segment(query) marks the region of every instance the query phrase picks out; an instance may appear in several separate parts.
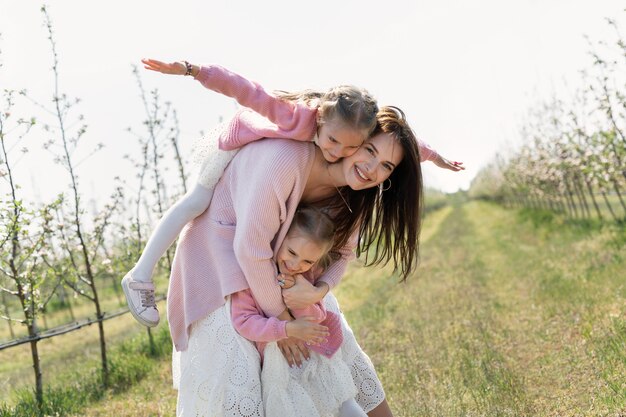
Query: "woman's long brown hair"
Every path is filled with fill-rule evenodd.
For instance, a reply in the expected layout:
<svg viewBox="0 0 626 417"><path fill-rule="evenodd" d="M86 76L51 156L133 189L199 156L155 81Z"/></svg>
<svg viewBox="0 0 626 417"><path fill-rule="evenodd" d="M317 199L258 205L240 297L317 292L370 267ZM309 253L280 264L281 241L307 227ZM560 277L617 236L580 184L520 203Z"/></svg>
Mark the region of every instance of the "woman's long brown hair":
<svg viewBox="0 0 626 417"><path fill-rule="evenodd" d="M335 242L332 251L335 252L346 244L351 236L358 228L359 236L357 255L365 254L365 265L384 265L393 260L394 272L399 272L404 282L416 267L419 253L419 238L421 226L423 196L422 192L423 186L417 138L407 122L404 113L397 107L387 106L381 108L377 116L377 126L372 135L386 133L392 135L402 147L404 152L403 159L393 171L389 178L391 182L389 188L374 187L356 191L346 187L341 188L341 193L348 203L351 213L339 195L333 197L326 203L333 209L333 217L336 223Z"/></svg>

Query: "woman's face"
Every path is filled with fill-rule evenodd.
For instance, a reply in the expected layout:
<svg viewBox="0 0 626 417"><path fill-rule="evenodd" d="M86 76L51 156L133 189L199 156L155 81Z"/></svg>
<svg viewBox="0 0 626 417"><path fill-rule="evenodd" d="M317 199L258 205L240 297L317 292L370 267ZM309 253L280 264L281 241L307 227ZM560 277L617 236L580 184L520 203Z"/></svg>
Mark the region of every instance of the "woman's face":
<svg viewBox="0 0 626 417"><path fill-rule="evenodd" d="M326 246L321 246L312 240L308 238L296 228L296 230L290 231L285 238L276 256L277 264L280 273L287 275L301 274L309 270L325 254L328 249Z"/></svg>
<svg viewBox="0 0 626 417"><path fill-rule="evenodd" d="M379 133L366 141L352 156L344 158L341 162L343 166L343 172L348 186L354 190L358 190L370 188L378 185L384 182L402 160L404 155L403 148L391 134L385 133Z"/></svg>

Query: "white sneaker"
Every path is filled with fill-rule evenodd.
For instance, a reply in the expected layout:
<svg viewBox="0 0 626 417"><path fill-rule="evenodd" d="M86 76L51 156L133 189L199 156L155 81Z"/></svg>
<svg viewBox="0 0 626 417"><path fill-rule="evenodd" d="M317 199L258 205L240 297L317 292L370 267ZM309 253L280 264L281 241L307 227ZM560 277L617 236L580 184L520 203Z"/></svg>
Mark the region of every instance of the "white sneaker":
<svg viewBox="0 0 626 417"><path fill-rule="evenodd" d="M130 270L124 277L121 282L122 287L131 313L136 320L147 327L155 327L160 322L159 313L155 301L154 283L150 282L144 282L133 280Z"/></svg>

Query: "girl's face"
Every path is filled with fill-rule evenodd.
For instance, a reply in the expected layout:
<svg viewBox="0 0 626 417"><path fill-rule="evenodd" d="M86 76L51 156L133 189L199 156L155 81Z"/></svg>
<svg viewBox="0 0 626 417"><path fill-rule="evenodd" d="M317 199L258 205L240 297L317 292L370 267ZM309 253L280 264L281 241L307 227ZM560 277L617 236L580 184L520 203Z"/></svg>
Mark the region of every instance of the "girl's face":
<svg viewBox="0 0 626 417"><path fill-rule="evenodd" d="M354 190L358 190L370 188L378 185L384 182L403 159L404 152L402 147L393 136L387 133L379 133L366 141L358 150L354 155L346 158L341 162L347 185Z"/></svg>
<svg viewBox="0 0 626 417"><path fill-rule="evenodd" d="M333 163L337 161L341 158L347 157L353 155L363 143L366 137L366 132L362 132L349 127L336 117L326 121L321 122L318 128L318 135L315 143L320 149L326 161Z"/></svg>
<svg viewBox="0 0 626 417"><path fill-rule="evenodd" d="M321 246L305 236L305 234L296 228L294 230L290 230L283 242L277 254L277 264L280 273L287 275L301 274L309 270L325 254L328 249L326 245Z"/></svg>

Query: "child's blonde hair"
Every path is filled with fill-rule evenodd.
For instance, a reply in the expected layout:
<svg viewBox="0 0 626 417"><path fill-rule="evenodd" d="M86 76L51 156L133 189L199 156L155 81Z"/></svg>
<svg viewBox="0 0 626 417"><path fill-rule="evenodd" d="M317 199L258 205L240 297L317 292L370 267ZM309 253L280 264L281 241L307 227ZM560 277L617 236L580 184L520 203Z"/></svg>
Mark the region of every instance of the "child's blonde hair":
<svg viewBox="0 0 626 417"><path fill-rule="evenodd" d="M318 207L306 205L300 205L295 212L294 217L287 234L297 233L296 230L304 234L306 238L311 240L318 245L326 248L324 255L315 264L324 270L329 266L332 260L328 253L333 246L336 227L334 222L324 209Z"/></svg>
<svg viewBox="0 0 626 417"><path fill-rule="evenodd" d="M303 101L309 103L314 100L318 100L318 107L319 123L323 124L325 122L336 118L349 127L364 132L368 137L376 127L378 107L376 100L370 94L367 90L351 85L341 85L330 89L324 93L314 90L305 90L293 93L282 91L275 92L278 98L291 101Z"/></svg>

